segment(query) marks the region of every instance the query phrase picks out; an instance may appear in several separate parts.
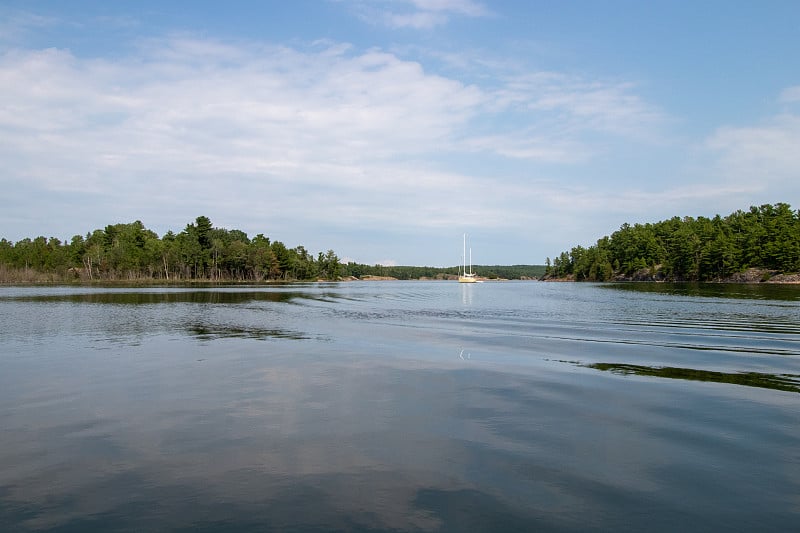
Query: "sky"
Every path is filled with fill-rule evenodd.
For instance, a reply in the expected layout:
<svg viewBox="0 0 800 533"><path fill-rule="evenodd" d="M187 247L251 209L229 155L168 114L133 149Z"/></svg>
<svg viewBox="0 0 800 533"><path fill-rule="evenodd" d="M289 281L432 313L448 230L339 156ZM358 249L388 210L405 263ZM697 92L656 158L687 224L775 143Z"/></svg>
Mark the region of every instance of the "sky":
<svg viewBox="0 0 800 533"><path fill-rule="evenodd" d="M784 202L800 209L800 3L795 0L611 1L352 0L244 1L73 1L3 0L0 9L0 237L13 241L41 235L67 240L110 224L139 221L158 234L178 232L202 214L216 226L265 236L315 252L333 249L342 260L369 264L449 266L461 263L463 234L468 234L474 264L540 264L575 246L588 246L625 224L655 222L673 217L723 215L758 204Z"/></svg>

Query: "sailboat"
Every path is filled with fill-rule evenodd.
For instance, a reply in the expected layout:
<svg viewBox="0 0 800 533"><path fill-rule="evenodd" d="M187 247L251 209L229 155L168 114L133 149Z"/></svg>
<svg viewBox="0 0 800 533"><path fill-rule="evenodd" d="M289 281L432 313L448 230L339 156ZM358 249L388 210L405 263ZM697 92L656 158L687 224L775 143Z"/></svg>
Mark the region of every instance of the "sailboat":
<svg viewBox="0 0 800 533"><path fill-rule="evenodd" d="M458 282L461 283L473 283L477 282L476 274L472 272L471 247L470 249L469 268L469 272L467 272L466 254L466 232L464 235L464 242L463 246L464 248L462 258L462 266L459 273Z"/></svg>

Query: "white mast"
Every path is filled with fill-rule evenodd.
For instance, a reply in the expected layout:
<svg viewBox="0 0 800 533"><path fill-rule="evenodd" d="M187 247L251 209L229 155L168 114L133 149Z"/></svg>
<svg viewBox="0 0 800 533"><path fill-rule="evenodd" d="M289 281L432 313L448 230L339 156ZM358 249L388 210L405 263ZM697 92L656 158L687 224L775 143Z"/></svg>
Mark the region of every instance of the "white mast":
<svg viewBox="0 0 800 533"><path fill-rule="evenodd" d="M472 265L471 248L470 246L469 253L469 273L466 268L467 262L466 233L464 233L463 238L462 267L459 273L458 281L464 283L473 283L477 281L477 280L472 270Z"/></svg>
<svg viewBox="0 0 800 533"><path fill-rule="evenodd" d="M463 242L462 261L462 273L466 275L466 233L464 233L463 236Z"/></svg>

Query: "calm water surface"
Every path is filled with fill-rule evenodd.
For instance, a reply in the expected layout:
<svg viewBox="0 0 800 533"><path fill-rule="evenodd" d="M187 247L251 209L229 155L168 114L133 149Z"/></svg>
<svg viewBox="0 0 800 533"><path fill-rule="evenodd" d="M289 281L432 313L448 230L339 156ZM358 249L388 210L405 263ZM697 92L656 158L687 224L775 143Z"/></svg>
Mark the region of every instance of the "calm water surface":
<svg viewBox="0 0 800 533"><path fill-rule="evenodd" d="M365 282L258 287L168 288L0 287L0 531L625 531L796 530L800 521L800 286L595 285L518 282L461 285L451 282Z"/></svg>

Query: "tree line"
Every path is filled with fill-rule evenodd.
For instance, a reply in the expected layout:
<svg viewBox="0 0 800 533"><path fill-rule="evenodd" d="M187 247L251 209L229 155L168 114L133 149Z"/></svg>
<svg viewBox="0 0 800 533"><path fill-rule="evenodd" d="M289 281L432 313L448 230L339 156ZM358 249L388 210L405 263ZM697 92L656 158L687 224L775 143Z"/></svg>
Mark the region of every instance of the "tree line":
<svg viewBox="0 0 800 533"><path fill-rule="evenodd" d="M301 245L291 249L279 241L272 241L261 233L250 239L245 232L214 227L208 217L200 216L178 233L168 232L161 237L144 226L141 221L109 225L82 236L77 234L67 243L53 237L26 238L14 243L0 238L0 263L6 279L37 279L25 273L49 274L50 278L91 280L136 280L147 279L173 281L196 280L221 281L250 281L338 279L341 272L340 260L332 250L314 256Z"/></svg>
<svg viewBox="0 0 800 533"><path fill-rule="evenodd" d="M69 242L53 237L25 238L16 242L0 238L0 281L11 282L46 281L139 281L156 280L170 282L192 281L255 282L278 280L336 280L349 277L384 276L403 280L424 278L445 279L458 274L458 267L396 266L368 265L351 262L343 264L333 250L313 255L302 246L290 248L261 234L251 238L243 231L214 227L209 217L199 216L179 233L169 231L161 237L138 221L108 225L83 235L75 235ZM537 278L544 274L544 266L539 265L475 266L483 277L512 279Z"/></svg>
<svg viewBox="0 0 800 533"><path fill-rule="evenodd" d="M342 265L343 276L350 276L358 278L366 276L390 277L402 280L431 279L446 279L458 277L459 267L399 266L367 265L351 262ZM536 279L545 274L545 265L473 265L473 270L480 276L489 279Z"/></svg>
<svg viewBox="0 0 800 533"><path fill-rule="evenodd" d="M643 224L623 224L619 230L598 240L596 244L588 247L577 246L553 259L546 259L546 276L556 278L573 278L577 280L600 281L643 278L682 281L703 281L722 280L750 268L757 268L784 273L800 272L800 211L795 211L786 203L751 206L748 211L739 210L725 217L675 217L660 222Z"/></svg>

